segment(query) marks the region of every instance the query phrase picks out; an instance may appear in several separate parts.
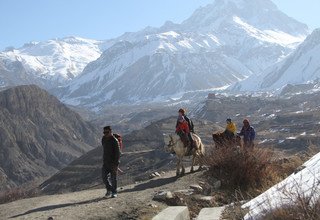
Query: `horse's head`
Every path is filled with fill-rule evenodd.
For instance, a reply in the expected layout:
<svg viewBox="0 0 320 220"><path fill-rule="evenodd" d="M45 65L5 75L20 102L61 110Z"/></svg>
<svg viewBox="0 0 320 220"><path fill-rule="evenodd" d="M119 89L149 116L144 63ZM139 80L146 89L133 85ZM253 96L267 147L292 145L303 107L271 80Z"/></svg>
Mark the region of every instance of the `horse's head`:
<svg viewBox="0 0 320 220"><path fill-rule="evenodd" d="M222 136L222 133L218 132L219 133L213 133L212 135L213 141L216 141L214 142L219 141L220 141Z"/></svg>
<svg viewBox="0 0 320 220"><path fill-rule="evenodd" d="M176 144L172 135L168 135L170 136L165 136L165 148L164 146L165 151L169 153L173 153L174 152L174 148L175 144Z"/></svg>

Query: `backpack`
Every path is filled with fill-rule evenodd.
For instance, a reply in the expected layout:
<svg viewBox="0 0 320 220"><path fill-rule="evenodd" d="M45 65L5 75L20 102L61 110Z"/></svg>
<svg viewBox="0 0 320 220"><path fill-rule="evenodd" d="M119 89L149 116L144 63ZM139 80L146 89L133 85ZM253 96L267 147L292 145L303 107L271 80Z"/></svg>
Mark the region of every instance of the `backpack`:
<svg viewBox="0 0 320 220"><path fill-rule="evenodd" d="M192 120L185 115L184 117L185 119L188 123L189 128L190 132L193 132L194 134L194 125Z"/></svg>
<svg viewBox="0 0 320 220"><path fill-rule="evenodd" d="M121 152L123 149L122 136L120 134L114 133L113 134L113 135L118 141Z"/></svg>

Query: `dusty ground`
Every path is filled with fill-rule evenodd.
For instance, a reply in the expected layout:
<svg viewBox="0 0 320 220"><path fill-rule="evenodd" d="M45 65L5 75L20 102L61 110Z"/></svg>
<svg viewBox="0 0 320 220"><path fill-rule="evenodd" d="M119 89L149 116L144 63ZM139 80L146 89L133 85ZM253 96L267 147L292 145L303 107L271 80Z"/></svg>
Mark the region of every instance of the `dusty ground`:
<svg viewBox="0 0 320 220"><path fill-rule="evenodd" d="M173 170L163 175L162 177L137 184L124 187L119 191L118 198L112 199L110 198L104 199L105 189L97 189L65 194L38 197L34 198L21 200L6 204L0 205L0 219L47 219L51 216L54 220L65 219L112 219L150 219L167 206L165 204L156 202L152 200L154 194L161 190L168 190L172 191L184 189L188 189L191 184L196 184L201 180L202 172L198 172L191 174L187 173L184 177L176 178Z"/></svg>

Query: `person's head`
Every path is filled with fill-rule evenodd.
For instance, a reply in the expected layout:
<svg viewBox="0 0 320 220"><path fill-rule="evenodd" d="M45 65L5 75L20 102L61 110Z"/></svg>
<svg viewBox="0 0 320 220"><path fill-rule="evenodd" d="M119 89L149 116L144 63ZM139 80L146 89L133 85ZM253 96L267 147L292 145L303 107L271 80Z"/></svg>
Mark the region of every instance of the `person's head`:
<svg viewBox="0 0 320 220"><path fill-rule="evenodd" d="M186 120L185 119L181 114L178 118L178 122L182 123Z"/></svg>
<svg viewBox="0 0 320 220"><path fill-rule="evenodd" d="M248 119L244 119L243 121L243 125L246 127L250 126L249 120Z"/></svg>
<svg viewBox="0 0 320 220"><path fill-rule="evenodd" d="M111 126L105 126L103 129L103 134L106 136L108 136L112 134L112 131Z"/></svg>
<svg viewBox="0 0 320 220"><path fill-rule="evenodd" d="M227 124L230 124L231 123L231 119L229 118L226 120Z"/></svg>
<svg viewBox="0 0 320 220"><path fill-rule="evenodd" d="M179 114L180 115L184 116L185 114L185 110L181 108L181 110L180 108L178 112Z"/></svg>

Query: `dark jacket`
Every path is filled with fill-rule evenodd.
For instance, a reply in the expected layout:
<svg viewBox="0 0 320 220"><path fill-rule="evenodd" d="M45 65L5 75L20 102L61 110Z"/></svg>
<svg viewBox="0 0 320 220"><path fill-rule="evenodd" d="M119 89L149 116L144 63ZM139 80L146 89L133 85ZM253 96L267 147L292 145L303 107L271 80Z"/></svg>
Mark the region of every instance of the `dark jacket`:
<svg viewBox="0 0 320 220"><path fill-rule="evenodd" d="M245 138L243 138L245 142L248 141L253 141L255 138L255 131L253 127L252 126L248 126L247 128L243 126L240 133L237 134L244 137Z"/></svg>
<svg viewBox="0 0 320 220"><path fill-rule="evenodd" d="M111 167L118 166L119 164L120 153L120 149L119 144L117 140L114 136L109 137L103 136L102 140L103 152L103 164L104 166Z"/></svg>

